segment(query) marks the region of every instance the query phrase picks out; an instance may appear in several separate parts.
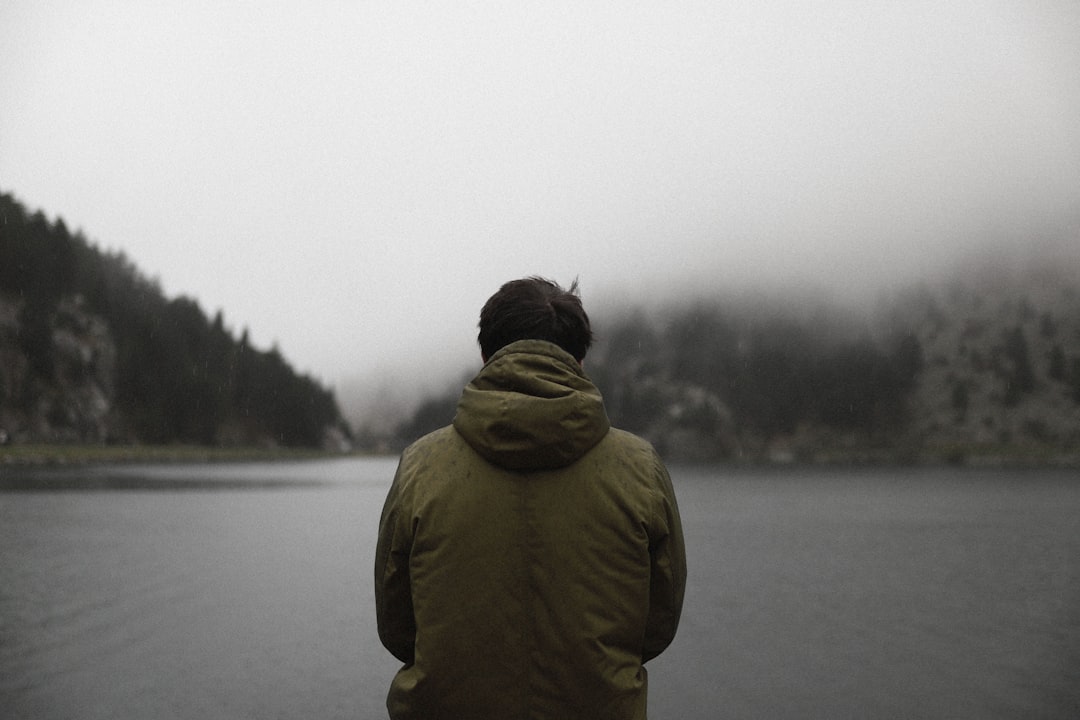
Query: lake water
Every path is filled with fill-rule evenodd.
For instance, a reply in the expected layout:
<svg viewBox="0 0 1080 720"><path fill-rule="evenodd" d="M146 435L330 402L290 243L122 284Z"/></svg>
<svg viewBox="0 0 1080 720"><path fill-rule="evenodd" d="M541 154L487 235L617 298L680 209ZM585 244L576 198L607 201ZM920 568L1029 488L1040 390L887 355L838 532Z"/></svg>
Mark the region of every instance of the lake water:
<svg viewBox="0 0 1080 720"><path fill-rule="evenodd" d="M650 717L658 720L740 718L1080 718L1080 478L1075 471L740 469L720 467L672 467L689 547L690 581L680 634L668 652L650 664ZM376 640L371 575L378 514L397 460L344 459L290 464L180 465L42 469L0 467L0 717L30 719L383 718L385 692L397 665Z"/></svg>

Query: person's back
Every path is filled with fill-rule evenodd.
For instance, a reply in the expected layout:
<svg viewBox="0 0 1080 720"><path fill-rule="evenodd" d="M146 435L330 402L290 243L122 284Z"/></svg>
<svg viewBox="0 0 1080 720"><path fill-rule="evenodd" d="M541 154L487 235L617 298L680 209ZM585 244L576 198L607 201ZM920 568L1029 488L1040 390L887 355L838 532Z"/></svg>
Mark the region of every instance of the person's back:
<svg viewBox="0 0 1080 720"><path fill-rule="evenodd" d="M600 394L584 374L578 358L547 339L513 340L492 354L483 345L484 314L481 335L486 365L463 392L453 424L421 439L404 452L381 519L375 573L379 633L384 645L405 664L392 682L387 704L392 718L645 718L646 676L642 663L660 653L674 638L682 602L686 565L678 513L668 474L648 443L609 426Z"/></svg>

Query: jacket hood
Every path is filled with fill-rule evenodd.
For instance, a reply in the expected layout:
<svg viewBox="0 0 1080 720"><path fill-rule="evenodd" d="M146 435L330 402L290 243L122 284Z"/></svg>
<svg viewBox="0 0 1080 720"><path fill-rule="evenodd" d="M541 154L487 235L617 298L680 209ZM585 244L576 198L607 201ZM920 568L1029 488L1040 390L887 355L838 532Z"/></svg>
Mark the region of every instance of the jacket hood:
<svg viewBox="0 0 1080 720"><path fill-rule="evenodd" d="M584 373L580 364L568 353L553 343L537 340L522 340L507 345L492 356L479 373L465 388L459 401L453 425L471 447L491 463L510 470L544 470L566 466L577 460L601 440L611 428L600 392Z"/></svg>

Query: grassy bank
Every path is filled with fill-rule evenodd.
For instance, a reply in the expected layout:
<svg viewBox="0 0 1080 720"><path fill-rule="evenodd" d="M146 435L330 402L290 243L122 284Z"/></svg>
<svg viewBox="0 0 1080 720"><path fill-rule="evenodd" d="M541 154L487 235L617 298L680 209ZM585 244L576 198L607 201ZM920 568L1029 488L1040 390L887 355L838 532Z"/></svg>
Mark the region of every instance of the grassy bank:
<svg viewBox="0 0 1080 720"><path fill-rule="evenodd" d="M39 465L65 465L123 463L275 461L340 457L342 453L334 453L317 449L238 447L233 448L178 445L155 446L151 445L74 445L29 444L0 446L0 464Z"/></svg>
<svg viewBox="0 0 1080 720"><path fill-rule="evenodd" d="M733 461L748 464L777 465L954 465L984 467L1080 467L1080 448L1030 445L962 445L956 444L898 450L893 448L821 447L787 456L751 455L736 458L714 458L716 462ZM90 445L28 444L0 446L0 465L67 465L142 463L264 462L330 458L373 454L369 452L341 453L309 448L211 447L188 445ZM677 462L688 458L670 457L670 461Z"/></svg>

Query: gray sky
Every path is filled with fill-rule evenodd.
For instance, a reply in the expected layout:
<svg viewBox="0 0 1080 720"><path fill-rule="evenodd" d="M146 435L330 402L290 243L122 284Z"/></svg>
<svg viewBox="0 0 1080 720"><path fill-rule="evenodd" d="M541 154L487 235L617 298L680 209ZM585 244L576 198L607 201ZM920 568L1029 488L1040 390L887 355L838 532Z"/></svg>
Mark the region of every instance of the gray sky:
<svg viewBox="0 0 1080 720"><path fill-rule="evenodd" d="M0 8L0 187L110 249L121 249L170 295L191 295L265 349L275 342L297 368L339 388L357 378L423 368L420 384L473 358L478 308L502 281L532 273L581 282L585 299L663 297L674 288L807 284L859 290L927 273L943 261L1041 239L1076 244L1080 192L1080 4L1072 0L849 2L401 2L133 2L6 0Z"/></svg>

